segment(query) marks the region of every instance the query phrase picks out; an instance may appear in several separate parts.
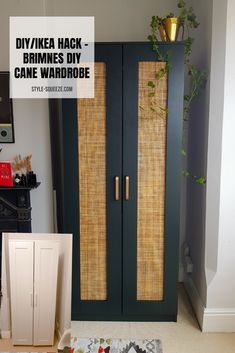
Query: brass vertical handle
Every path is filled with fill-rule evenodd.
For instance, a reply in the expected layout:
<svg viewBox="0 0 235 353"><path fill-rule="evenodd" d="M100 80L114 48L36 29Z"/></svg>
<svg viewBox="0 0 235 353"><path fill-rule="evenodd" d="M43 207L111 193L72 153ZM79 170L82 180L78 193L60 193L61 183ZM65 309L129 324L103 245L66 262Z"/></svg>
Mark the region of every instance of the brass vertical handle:
<svg viewBox="0 0 235 353"><path fill-rule="evenodd" d="M115 178L115 200L118 201L119 199L119 178L117 175Z"/></svg>
<svg viewBox="0 0 235 353"><path fill-rule="evenodd" d="M129 199L129 193L130 185L129 187L130 181L130 180L129 176L126 176L125 179L125 200L128 201Z"/></svg>

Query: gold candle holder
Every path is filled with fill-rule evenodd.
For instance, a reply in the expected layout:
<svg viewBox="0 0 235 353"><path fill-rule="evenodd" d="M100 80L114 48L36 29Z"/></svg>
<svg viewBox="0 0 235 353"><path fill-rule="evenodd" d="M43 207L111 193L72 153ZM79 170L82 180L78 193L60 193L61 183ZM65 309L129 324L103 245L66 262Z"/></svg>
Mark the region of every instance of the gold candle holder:
<svg viewBox="0 0 235 353"><path fill-rule="evenodd" d="M179 18L175 17L176 18L166 18L163 20L163 24L166 34L167 40L172 42L177 40L180 26L180 22Z"/></svg>

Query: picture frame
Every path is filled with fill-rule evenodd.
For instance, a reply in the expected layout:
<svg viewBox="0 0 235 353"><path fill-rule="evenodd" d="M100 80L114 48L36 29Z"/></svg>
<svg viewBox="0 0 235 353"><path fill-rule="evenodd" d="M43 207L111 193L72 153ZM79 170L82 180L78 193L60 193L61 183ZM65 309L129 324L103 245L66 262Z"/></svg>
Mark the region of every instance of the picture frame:
<svg viewBox="0 0 235 353"><path fill-rule="evenodd" d="M15 141L14 131L13 108L12 100L10 97L10 73L6 71L0 71L0 143L14 143Z"/></svg>

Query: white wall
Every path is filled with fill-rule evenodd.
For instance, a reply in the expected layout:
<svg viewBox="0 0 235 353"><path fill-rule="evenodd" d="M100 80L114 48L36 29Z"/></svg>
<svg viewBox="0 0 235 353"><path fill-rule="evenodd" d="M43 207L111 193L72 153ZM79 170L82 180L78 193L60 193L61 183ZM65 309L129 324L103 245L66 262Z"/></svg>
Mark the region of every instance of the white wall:
<svg viewBox="0 0 235 353"><path fill-rule="evenodd" d="M10 284L9 261L9 256L8 245L10 239L25 240L46 240L59 241L60 245L59 252L59 263L58 274L57 295L56 318L56 325L57 331L61 336L66 329L70 328L71 318L71 292L72 270L72 234L65 234L61 235L40 233L28 234L23 234L5 233L3 236L2 270L2 298L1 311L0 324L2 336L4 338L10 337L11 331L10 306Z"/></svg>
<svg viewBox="0 0 235 353"><path fill-rule="evenodd" d="M51 0L47 2L50 3L48 9L48 14L59 16L95 16L95 41L146 41L149 33L149 25L152 15L164 15L175 10L177 2L176 0L111 0Z"/></svg>
<svg viewBox="0 0 235 353"><path fill-rule="evenodd" d="M221 131L223 139L216 142L221 144L221 168L220 191L219 218L218 237L218 250L217 271L215 276L209 284L208 297L208 306L212 307L233 308L235 314L235 283L234 279L235 267L235 259L234 255L235 243L235 238L234 234L235 226L235 185L234 181L235 167L234 159L235 143L234 135L235 127L234 110L235 112L235 89L234 85L235 75L235 49L234 45L235 25L233 16L235 9L235 4L233 0L228 0L227 15L227 25L225 41L226 45L225 60L225 69L223 113L223 122ZM235 315L234 317L234 331L235 329ZM217 188L217 194L219 191Z"/></svg>
<svg viewBox="0 0 235 353"><path fill-rule="evenodd" d="M194 175L207 177L207 171L206 167L207 163L208 122L211 86L211 80L215 79L211 71L211 52L212 30L212 10L213 0L203 1L205 0L193 0L192 5L198 17L200 24L197 30L194 31L192 35L195 39L192 55L192 62L198 67L202 69L206 69L208 74L208 81L206 87L194 101L189 118L188 131L188 170ZM205 219L206 197L206 190L207 186L203 185L198 185L189 178L187 181L187 196L186 219L186 225L185 234L187 243L190 249L190 254L194 267L191 278L198 290L204 303L206 303L207 290L205 268L205 260L204 256L205 250Z"/></svg>
<svg viewBox="0 0 235 353"><path fill-rule="evenodd" d="M226 56L227 10L227 1L222 1L214 0L213 11L212 55L211 60L211 93L210 100L209 123L208 148L208 160L207 177L208 181L207 185L206 212L206 226L205 230L206 234L205 249L205 264L207 285L209 286L215 275L217 270L218 254L218 249L220 201L221 164L222 148L222 137L224 114L225 82ZM209 297L206 304L210 305Z"/></svg>
<svg viewBox="0 0 235 353"><path fill-rule="evenodd" d="M235 58L234 40L235 28L233 17L235 6L234 0L222 1L213 0L212 35L207 43L211 48L211 76L209 86L210 90L209 99L203 108L199 100L195 106L195 113L204 112L203 117L209 117L207 167L206 204L204 198L200 197L200 192L196 193L188 187L188 206L189 212L187 234L195 269L192 276L186 276L186 284L201 326L204 331L235 331L235 283L234 279L235 265L234 249L235 245L234 231L235 227L235 194L234 175L235 171L234 156L235 145L234 132L235 124L234 120L235 96L234 80L235 76L234 62ZM204 8L206 2L198 1L194 3L196 9L201 5L207 19L211 18ZM201 56L206 58L205 46L204 35L201 39ZM193 166L197 165L197 158L203 158L200 154L195 153L190 161ZM205 220L201 217L199 211L201 207L205 213ZM199 136L196 130L192 132Z"/></svg>

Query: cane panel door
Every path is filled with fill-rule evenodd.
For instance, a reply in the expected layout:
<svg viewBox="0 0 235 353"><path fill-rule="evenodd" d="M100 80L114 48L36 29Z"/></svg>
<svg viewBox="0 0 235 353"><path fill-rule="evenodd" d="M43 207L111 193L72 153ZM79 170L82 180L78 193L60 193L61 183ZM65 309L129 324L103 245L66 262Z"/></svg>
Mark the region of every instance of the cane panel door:
<svg viewBox="0 0 235 353"><path fill-rule="evenodd" d="M135 44L131 45L124 45L123 63L123 149L124 153L123 164L124 188L126 175L129 179L129 200L124 197L123 204L123 267L129 270L123 272L123 314L137 320L143 317L149 320L171 320L176 318L177 308L178 241L179 227L180 181L181 127L183 112L183 48L178 46L168 47L160 46L160 51L164 54L168 49L171 58L169 71L160 80L156 80L156 76L165 66L166 62L156 61L156 55L148 45Z"/></svg>
<svg viewBox="0 0 235 353"><path fill-rule="evenodd" d="M66 142L66 154L68 158L65 162L66 175L71 182L65 186L65 204L69 205L65 212L65 219L66 229L75 235L73 242L73 306L74 316L86 317L92 319L97 318L107 313L114 316L120 314L122 302L121 265L122 251L121 247L122 227L122 195L120 173L122 166L122 74L122 47L118 45L101 45L96 48L95 79L95 99L64 100L62 104L63 114L63 129ZM68 119L64 119L66 113Z"/></svg>

